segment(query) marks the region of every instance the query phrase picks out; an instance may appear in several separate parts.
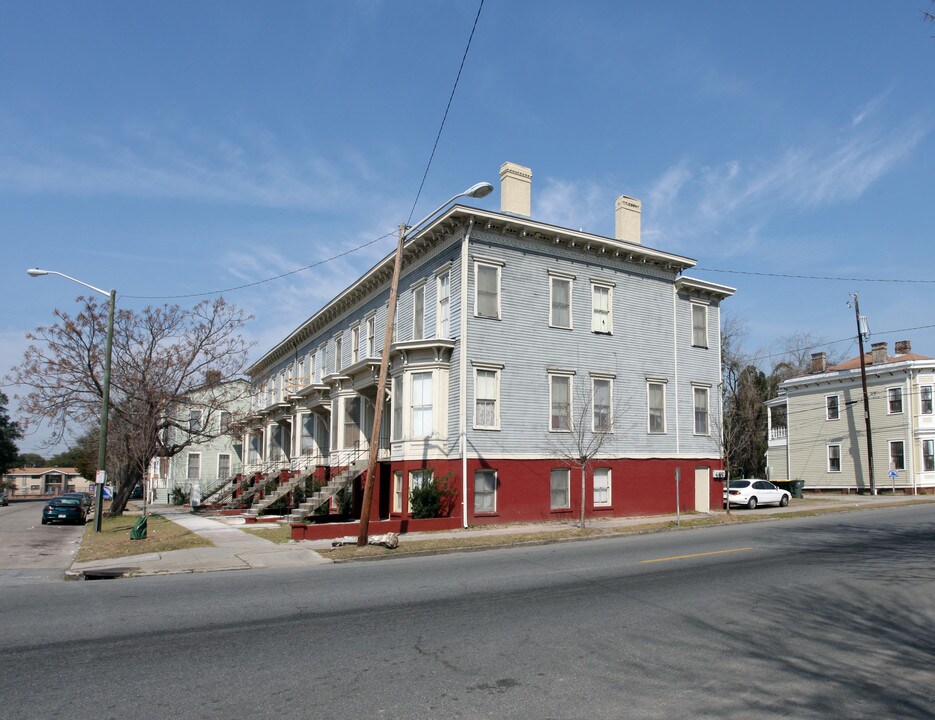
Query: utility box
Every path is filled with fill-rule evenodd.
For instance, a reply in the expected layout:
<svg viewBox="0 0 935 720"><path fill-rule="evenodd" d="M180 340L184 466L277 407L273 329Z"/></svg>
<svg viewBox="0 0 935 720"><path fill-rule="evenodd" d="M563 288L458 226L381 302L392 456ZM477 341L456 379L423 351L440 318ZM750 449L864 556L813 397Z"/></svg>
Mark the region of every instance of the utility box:
<svg viewBox="0 0 935 720"><path fill-rule="evenodd" d="M131 530L130 537L131 540L138 540L145 539L147 535L147 517L142 515Z"/></svg>

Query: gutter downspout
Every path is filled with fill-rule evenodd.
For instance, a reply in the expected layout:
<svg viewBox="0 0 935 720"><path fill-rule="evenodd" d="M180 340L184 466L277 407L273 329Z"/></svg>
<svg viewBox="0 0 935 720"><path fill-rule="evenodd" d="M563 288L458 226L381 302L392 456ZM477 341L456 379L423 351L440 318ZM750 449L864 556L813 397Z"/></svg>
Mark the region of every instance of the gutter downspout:
<svg viewBox="0 0 935 720"><path fill-rule="evenodd" d="M908 465L907 470L912 483L913 495L916 495L915 464L914 460L915 454L915 438L914 425L915 407L914 396L912 392L913 369L910 367L906 374L906 381L905 396L907 399L907 405L909 409L907 431L907 450L904 454L907 460Z"/></svg>
<svg viewBox="0 0 935 720"><path fill-rule="evenodd" d="M475 223L472 216L468 222L468 227L462 240L461 250L460 297L459 380L459 410L460 436L459 440L461 460L462 488L462 527L468 528L468 507L467 503L468 489L466 444L466 421L467 361L468 315L467 311L468 301L468 278L469 244L471 232Z"/></svg>
<svg viewBox="0 0 935 720"><path fill-rule="evenodd" d="M680 431L679 378L678 337L678 290L673 283L673 344L675 403L675 418L674 416L675 427L676 455L680 454Z"/></svg>

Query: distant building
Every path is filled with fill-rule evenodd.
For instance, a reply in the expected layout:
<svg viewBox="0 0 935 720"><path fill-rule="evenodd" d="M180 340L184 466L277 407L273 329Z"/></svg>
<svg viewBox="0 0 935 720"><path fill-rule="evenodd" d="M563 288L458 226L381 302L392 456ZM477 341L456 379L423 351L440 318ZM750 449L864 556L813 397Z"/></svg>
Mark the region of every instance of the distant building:
<svg viewBox="0 0 935 720"><path fill-rule="evenodd" d="M94 481L83 478L76 468L44 468L26 468L12 469L3 475L3 480L15 483L15 487L11 494L15 497L21 497L59 495L65 492L94 492Z"/></svg>
<svg viewBox="0 0 935 720"><path fill-rule="evenodd" d="M767 462L770 480L778 481L801 479L807 488L818 490L869 491L868 454L859 356L829 367L824 353L815 353L810 374L787 380L780 384L778 397L768 402L768 445ZM887 342L874 343L871 352L865 354L875 481L878 491L935 492L935 414L933 410L933 389L935 385L935 359L911 353L910 341L896 342L894 355L887 355Z"/></svg>
<svg viewBox="0 0 935 720"><path fill-rule="evenodd" d="M379 452L380 471L371 517L407 519L411 489L433 478L446 478L453 495L448 513L465 525L576 517L583 501L589 518L675 511L675 469L681 469L682 508L704 511L721 504L721 486L712 482L712 471L721 467L716 429L720 427L720 304L734 289L683 275L696 261L642 245L640 233L641 202L621 195L616 202L616 238L546 224L530 218L532 170L506 162L501 169L501 212L453 205L415 234L405 246ZM357 507L373 422L380 358L384 339L393 261L392 254L354 280L342 292L272 348L247 370L255 391L244 433L245 471L275 476L282 471L309 473L352 467ZM599 433L607 436L585 479L584 497L579 474L554 449L582 425L586 441Z"/></svg>

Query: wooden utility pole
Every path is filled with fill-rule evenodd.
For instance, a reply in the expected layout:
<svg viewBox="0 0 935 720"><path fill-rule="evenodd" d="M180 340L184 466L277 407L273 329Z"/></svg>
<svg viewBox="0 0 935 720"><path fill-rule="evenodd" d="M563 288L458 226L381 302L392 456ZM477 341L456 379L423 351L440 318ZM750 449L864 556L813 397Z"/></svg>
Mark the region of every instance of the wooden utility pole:
<svg viewBox="0 0 935 720"><path fill-rule="evenodd" d="M872 495L876 495L872 443L872 433L870 416L869 411L869 400L867 387L866 366L864 354L863 333L861 325L861 317L859 311L858 293L853 293L854 305L857 323L859 349L864 413L867 441L868 467L868 474L870 487Z"/></svg>
<svg viewBox="0 0 935 720"><path fill-rule="evenodd" d="M385 339L382 351L376 398L374 404L374 418L370 441L368 467L364 487L357 547L363 547L368 544L370 515L376 467L377 463L383 410L385 399L389 360L391 348L393 329L402 259L404 240L407 228L406 223L400 223L398 233L398 243L396 251L387 312Z"/></svg>

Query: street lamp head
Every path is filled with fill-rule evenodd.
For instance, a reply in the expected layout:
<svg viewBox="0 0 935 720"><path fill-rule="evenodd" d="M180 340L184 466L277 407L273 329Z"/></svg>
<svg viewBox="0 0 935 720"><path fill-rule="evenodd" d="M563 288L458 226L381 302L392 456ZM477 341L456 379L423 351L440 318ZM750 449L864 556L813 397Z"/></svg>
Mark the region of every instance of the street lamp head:
<svg viewBox="0 0 935 720"><path fill-rule="evenodd" d="M31 268L26 270L27 274L33 277L43 276L49 274L49 271L44 270L36 268Z"/></svg>
<svg viewBox="0 0 935 720"><path fill-rule="evenodd" d="M466 191L464 195L476 198L483 198L490 194L494 189L492 184L486 182L482 182L476 184Z"/></svg>

